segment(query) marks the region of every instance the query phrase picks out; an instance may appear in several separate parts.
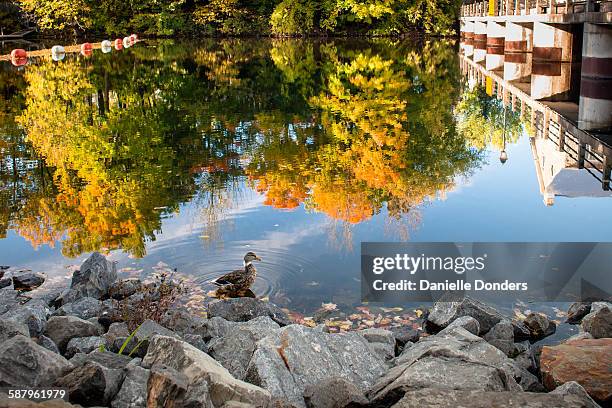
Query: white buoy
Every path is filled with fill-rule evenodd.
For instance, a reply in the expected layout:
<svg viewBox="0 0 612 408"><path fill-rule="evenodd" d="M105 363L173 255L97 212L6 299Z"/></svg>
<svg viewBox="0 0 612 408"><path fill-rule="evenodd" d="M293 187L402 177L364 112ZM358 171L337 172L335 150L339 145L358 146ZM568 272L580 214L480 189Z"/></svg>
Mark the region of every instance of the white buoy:
<svg viewBox="0 0 612 408"><path fill-rule="evenodd" d="M104 53L110 53L112 50L112 45L111 41L107 40L105 40L101 42L101 51Z"/></svg>
<svg viewBox="0 0 612 408"><path fill-rule="evenodd" d="M51 48L51 52L53 61L60 61L64 59L65 57L65 50L63 46L59 45L56 45Z"/></svg>
<svg viewBox="0 0 612 408"><path fill-rule="evenodd" d="M124 37L123 40L123 44L125 48L129 48L131 45L131 38L129 37Z"/></svg>

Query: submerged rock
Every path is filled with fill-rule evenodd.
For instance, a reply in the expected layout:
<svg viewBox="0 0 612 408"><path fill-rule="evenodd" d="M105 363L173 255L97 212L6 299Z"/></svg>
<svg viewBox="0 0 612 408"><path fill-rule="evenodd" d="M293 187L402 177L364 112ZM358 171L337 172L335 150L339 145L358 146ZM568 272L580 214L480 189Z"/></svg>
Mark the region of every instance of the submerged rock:
<svg viewBox="0 0 612 408"><path fill-rule="evenodd" d="M284 311L274 304L257 299L251 298L235 298L222 300L211 303L208 308L208 315L210 318L215 317L221 317L228 321L243 322L259 317L266 316L270 318L281 326L285 326L293 323Z"/></svg>
<svg viewBox="0 0 612 408"><path fill-rule="evenodd" d="M71 363L63 357L44 348L25 336L17 335L0 344L0 386L19 386L38 387L49 386L59 377L74 367Z"/></svg>
<svg viewBox="0 0 612 408"><path fill-rule="evenodd" d="M14 289L24 291L29 291L34 289L40 286L44 283L46 278L44 274L27 271L29 272L20 273L13 276L12 280Z"/></svg>
<svg viewBox="0 0 612 408"><path fill-rule="evenodd" d="M329 334L298 325L290 325L276 331L259 341L247 369L245 379L268 390L274 397L286 400L299 407L304 407L303 393L307 386L315 384L332 376L343 378L356 386L363 391L370 387L386 370L385 364L371 349L367 341L357 333L347 333Z"/></svg>
<svg viewBox="0 0 612 408"><path fill-rule="evenodd" d="M596 400L603 403L608 403L612 401L612 376L609 371L612 366L612 339L590 339L576 340L553 346L543 346L540 360L543 383L547 389L552 390L568 381L576 381Z"/></svg>
<svg viewBox="0 0 612 408"><path fill-rule="evenodd" d="M427 318L429 325L439 329L446 327L459 317L466 316L470 316L479 322L480 329L479 335L486 334L492 327L504 318L496 309L467 296L459 300L455 300L454 297L449 296L442 298L435 303Z"/></svg>

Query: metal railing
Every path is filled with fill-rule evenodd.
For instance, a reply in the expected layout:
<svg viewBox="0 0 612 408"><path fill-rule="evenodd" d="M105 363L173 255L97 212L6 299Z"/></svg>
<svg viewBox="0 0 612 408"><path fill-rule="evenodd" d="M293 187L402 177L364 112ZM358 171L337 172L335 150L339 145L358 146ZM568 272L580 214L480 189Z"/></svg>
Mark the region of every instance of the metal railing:
<svg viewBox="0 0 612 408"><path fill-rule="evenodd" d="M608 0L580 0L576 1L570 0L487 0L483 1L475 1L471 3L462 5L461 10L461 16L466 17L527 15L542 14L570 14L590 12L602 12L612 10L612 1Z"/></svg>

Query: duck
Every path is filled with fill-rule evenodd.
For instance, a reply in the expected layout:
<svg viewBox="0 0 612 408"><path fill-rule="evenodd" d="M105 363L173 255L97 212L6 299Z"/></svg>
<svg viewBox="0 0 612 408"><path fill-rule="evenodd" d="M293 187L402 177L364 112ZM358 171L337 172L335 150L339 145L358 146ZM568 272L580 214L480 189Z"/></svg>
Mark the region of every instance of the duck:
<svg viewBox="0 0 612 408"><path fill-rule="evenodd" d="M244 265L243 269L238 269L223 275L210 282L220 288L217 291L217 295L222 296L240 296L241 293L252 293L250 288L255 281L257 275L257 271L253 263L254 260L261 261L263 260L253 252L247 252L244 258Z"/></svg>

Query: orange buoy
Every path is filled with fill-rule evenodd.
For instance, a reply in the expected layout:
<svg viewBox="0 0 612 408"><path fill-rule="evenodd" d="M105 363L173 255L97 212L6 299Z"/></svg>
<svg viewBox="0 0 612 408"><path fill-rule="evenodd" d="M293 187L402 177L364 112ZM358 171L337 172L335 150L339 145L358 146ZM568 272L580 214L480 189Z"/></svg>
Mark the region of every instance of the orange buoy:
<svg viewBox="0 0 612 408"><path fill-rule="evenodd" d="M92 55L93 51L93 47L91 43L86 42L81 45L81 54L84 56L88 57Z"/></svg>
<svg viewBox="0 0 612 408"><path fill-rule="evenodd" d="M23 66L27 64L28 60L27 52L23 49L13 49L10 54L11 58L11 63L15 66Z"/></svg>
<svg viewBox="0 0 612 408"><path fill-rule="evenodd" d="M116 51L117 50L121 50L123 47L123 43L122 39L118 38L119 39L116 39L114 43Z"/></svg>

